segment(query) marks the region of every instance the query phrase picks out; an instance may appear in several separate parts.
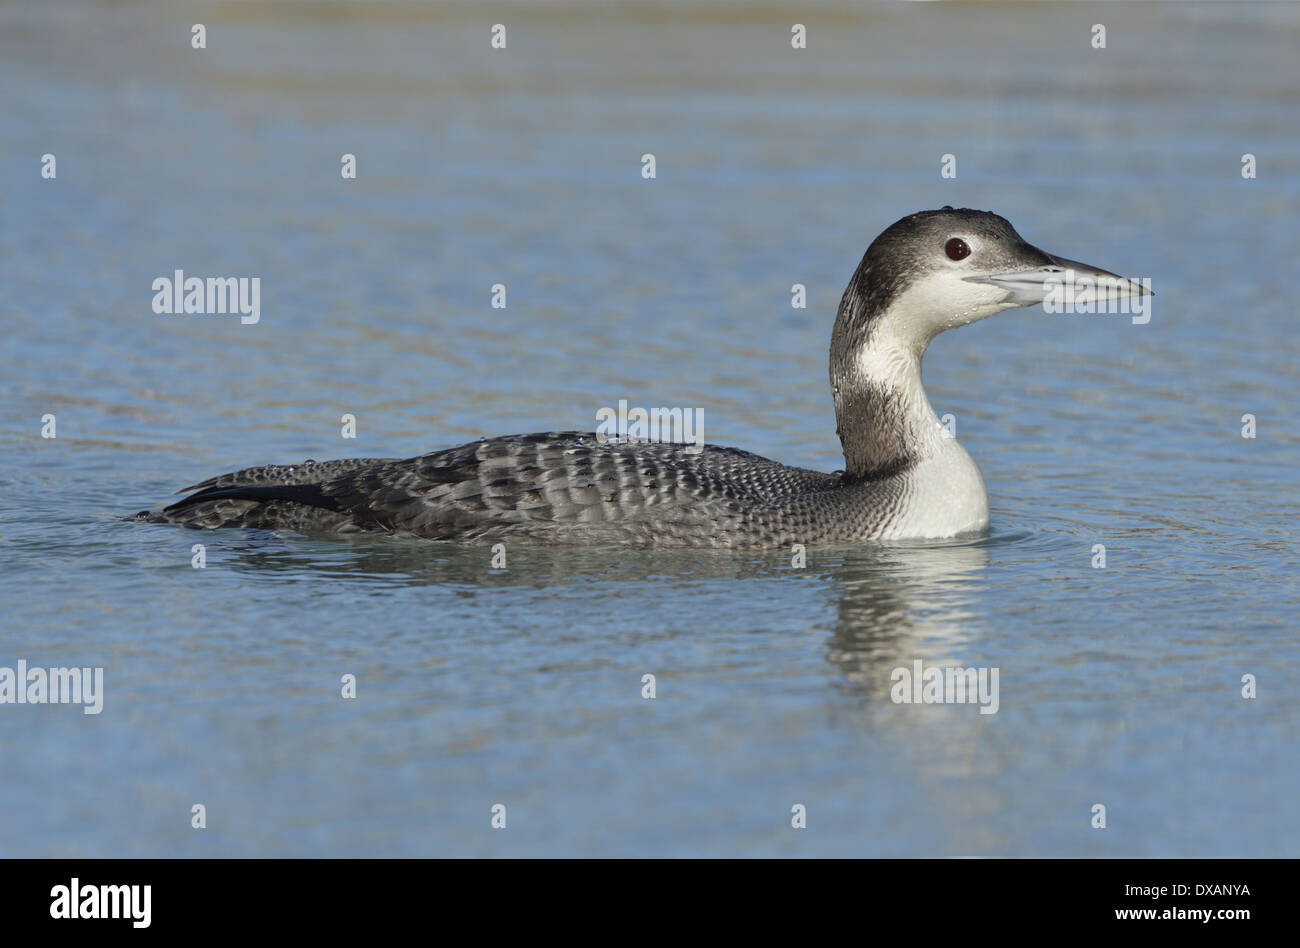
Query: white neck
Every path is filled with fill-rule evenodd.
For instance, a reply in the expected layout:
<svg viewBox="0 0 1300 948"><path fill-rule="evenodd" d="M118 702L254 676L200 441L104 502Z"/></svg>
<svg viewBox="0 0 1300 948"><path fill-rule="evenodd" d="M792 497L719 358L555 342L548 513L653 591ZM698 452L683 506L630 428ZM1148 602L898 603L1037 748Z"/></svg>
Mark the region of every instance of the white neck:
<svg viewBox="0 0 1300 948"><path fill-rule="evenodd" d="M885 333L877 332L855 359L854 387L860 396L844 398L836 392L837 407L843 404L846 414L864 413L862 417L841 419L841 430L851 434L845 440L846 472L873 481L881 475L899 479L899 509L881 528L880 538L938 538L983 531L988 525L988 501L983 479L972 458L940 422L923 387L920 353Z"/></svg>

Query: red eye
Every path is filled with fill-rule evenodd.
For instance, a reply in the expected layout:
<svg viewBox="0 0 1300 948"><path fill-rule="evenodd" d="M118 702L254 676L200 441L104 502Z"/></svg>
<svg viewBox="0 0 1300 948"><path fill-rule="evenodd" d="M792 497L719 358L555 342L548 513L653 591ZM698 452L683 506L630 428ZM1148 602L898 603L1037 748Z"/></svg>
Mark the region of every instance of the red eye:
<svg viewBox="0 0 1300 948"><path fill-rule="evenodd" d="M969 247L963 239L955 237L949 239L945 245L945 251L948 257L955 261L966 258L971 252Z"/></svg>

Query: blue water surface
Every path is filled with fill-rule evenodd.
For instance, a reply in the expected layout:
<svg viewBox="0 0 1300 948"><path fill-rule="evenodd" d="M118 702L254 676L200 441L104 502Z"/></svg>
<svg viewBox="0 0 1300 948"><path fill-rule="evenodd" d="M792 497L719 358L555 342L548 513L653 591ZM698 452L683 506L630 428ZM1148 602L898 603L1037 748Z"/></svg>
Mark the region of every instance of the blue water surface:
<svg viewBox="0 0 1300 948"><path fill-rule="evenodd" d="M1299 693L1295 257L1300 188L1300 6L1281 4L798 5L810 44L792 50L790 10L722 4L118 4L84 1L0 6L0 405L0 663L104 668L104 709L0 704L0 853L12 856L1298 856ZM1152 320L1015 311L937 339L925 360L930 398L984 470L993 522L986 539L810 551L802 569L789 554L510 548L504 570L485 548L232 530L204 534L120 520L207 476L254 464L349 456L408 456L493 434L594 426L596 409L619 402L702 408L708 440L827 471L842 466L827 382L827 345L839 295L871 238L900 215L945 204L997 210L1039 247L1153 282ZM154 314L151 281L174 272L261 278L261 320ZM916 662L999 669L999 710L891 702L891 672ZM489 47L494 22L508 25L507 49ZM207 26L207 49L190 47L191 24ZM357 156L358 178L341 178L341 155ZM793 284L807 286L807 309L791 308ZM344 413L357 418L357 439L340 437Z"/></svg>

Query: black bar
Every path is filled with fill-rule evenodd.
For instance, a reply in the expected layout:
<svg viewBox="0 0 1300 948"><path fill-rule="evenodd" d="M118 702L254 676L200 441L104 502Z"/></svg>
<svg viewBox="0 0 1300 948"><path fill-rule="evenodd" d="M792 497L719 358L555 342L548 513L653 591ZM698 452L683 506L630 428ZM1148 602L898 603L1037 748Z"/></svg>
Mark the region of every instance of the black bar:
<svg viewBox="0 0 1300 948"><path fill-rule="evenodd" d="M695 914L738 932L752 925L763 934L777 917L799 924L848 923L874 935L897 925L943 935L1020 932L1132 931L1146 936L1200 929L1229 937L1262 923L1271 928L1288 920L1282 902L1296 868L1291 860L951 860L663 861L533 860L58 860L12 860L1 864L0 907L7 936L25 932L53 936L75 927L78 936L154 932L165 935L286 934L336 939L351 932L370 936L416 923L465 921L483 938L517 926L539 938L555 928L586 930L598 923L609 938L671 937L677 920ZM107 906L118 897L120 918L54 918L51 914L69 907L73 879L78 879L79 909L98 910L103 885L149 886L148 925L143 927L143 887L127 903L123 889L109 890ZM1183 914L1193 912L1212 912L1208 920Z"/></svg>

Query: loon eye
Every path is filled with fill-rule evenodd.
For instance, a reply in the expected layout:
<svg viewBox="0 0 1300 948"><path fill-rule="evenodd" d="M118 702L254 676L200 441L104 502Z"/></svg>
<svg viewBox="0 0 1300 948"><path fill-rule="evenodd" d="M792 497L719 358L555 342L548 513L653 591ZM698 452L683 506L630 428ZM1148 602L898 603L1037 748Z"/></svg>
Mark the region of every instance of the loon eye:
<svg viewBox="0 0 1300 948"><path fill-rule="evenodd" d="M948 257L955 261L966 258L971 252L969 247L965 241L957 237L953 237L948 240L945 245L945 251Z"/></svg>

